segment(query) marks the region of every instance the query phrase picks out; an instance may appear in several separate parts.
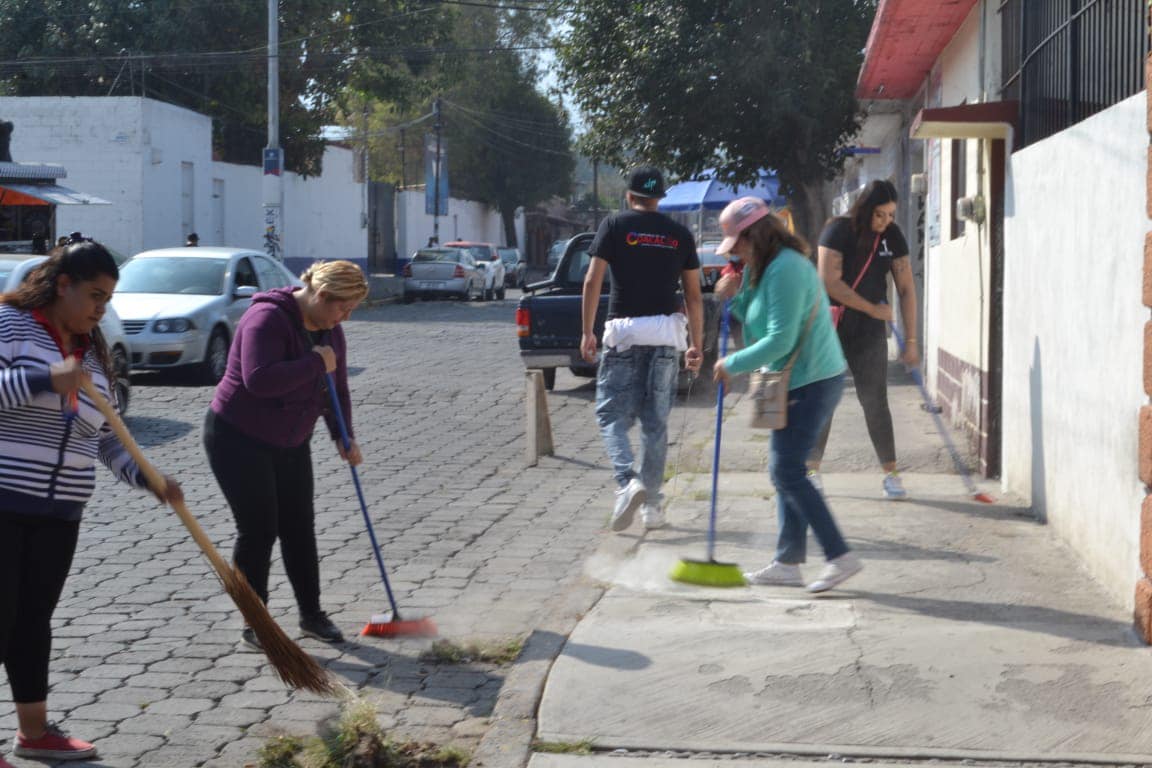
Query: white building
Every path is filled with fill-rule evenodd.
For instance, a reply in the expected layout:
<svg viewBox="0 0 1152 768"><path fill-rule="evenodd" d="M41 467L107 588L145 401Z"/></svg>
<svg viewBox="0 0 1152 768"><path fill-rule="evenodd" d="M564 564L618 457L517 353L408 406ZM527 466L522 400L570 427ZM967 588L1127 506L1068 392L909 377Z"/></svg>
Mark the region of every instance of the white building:
<svg viewBox="0 0 1152 768"><path fill-rule="evenodd" d="M907 190L911 175L923 169L924 198L905 198L907 208L923 208L924 328L921 337L929 386L956 426L967 430L985 475L1000 477L1005 491L1028 499L1038 520L1045 521L1078 552L1088 569L1120 603L1134 607L1147 638L1152 628L1152 515L1141 525L1146 483L1152 483L1152 411L1146 408L1151 389L1145 336L1152 294L1140 282L1148 224L1145 193L1149 140L1143 68L1148 51L1148 6L1140 0L1090 4L1075 14L1025 0L965 0L944 4L926 0L880 0L856 91L861 100L892 102L886 112L901 114L901 129L888 142L889 172ZM1146 418L1146 435L1139 434L1137 412Z"/></svg>
<svg viewBox="0 0 1152 768"><path fill-rule="evenodd" d="M16 161L55 163L68 169L68 185L112 202L112 206L66 206L57 210L57 232L81 231L126 254L183 244L188 233L197 232L201 244L264 248L264 217L261 193L262 168L212 160L212 118L178 106L141 97L0 97L0 117L15 123L10 152ZM286 265L297 272L316 259L344 258L365 265L367 256L367 230L363 223L363 186L354 180L352 151L330 146L324 154L322 176L306 178L285 172L282 244Z"/></svg>

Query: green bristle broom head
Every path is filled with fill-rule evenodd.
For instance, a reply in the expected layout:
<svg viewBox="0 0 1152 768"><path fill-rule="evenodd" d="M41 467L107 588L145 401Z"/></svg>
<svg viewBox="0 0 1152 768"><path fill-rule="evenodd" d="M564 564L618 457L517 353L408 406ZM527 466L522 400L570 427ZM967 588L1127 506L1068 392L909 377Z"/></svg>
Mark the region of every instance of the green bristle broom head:
<svg viewBox="0 0 1152 768"><path fill-rule="evenodd" d="M670 574L670 578L675 581L693 585L717 587L737 587L746 586L746 580L737 564L712 561L690 560L681 560L675 565Z"/></svg>

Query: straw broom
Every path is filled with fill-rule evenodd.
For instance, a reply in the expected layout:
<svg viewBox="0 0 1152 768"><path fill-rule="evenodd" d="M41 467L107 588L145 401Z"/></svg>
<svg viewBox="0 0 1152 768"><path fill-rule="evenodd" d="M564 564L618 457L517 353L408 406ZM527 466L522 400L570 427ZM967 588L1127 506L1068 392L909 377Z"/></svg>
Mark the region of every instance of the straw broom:
<svg viewBox="0 0 1152 768"><path fill-rule="evenodd" d="M331 695L335 693L334 684L324 669L287 636L270 615L262 601L239 571L230 566L220 555L195 518L182 501L171 505L213 567L225 590L242 614L248 626L253 629L265 654L280 678L289 687ZM166 484L164 477L145 457L120 417L91 381L85 381L82 387L142 471L150 488L162 497Z"/></svg>

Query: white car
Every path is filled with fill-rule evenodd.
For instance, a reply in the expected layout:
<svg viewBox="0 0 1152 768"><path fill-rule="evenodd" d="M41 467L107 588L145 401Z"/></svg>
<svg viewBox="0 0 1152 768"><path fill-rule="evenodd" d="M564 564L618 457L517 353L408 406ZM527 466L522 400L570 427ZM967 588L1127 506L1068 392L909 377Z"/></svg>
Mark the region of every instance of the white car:
<svg viewBox="0 0 1152 768"><path fill-rule="evenodd" d="M195 365L205 382L216 384L225 372L229 348L238 320L250 304L255 293L285 286L302 286L301 282L281 264L257 250L225 247L178 247L141 252L120 267L120 279L112 302L119 314L132 347L131 365L132 369L163 369Z"/></svg>
<svg viewBox="0 0 1152 768"><path fill-rule="evenodd" d="M490 300L494 299L503 300L505 296L505 268L497 249L493 244L487 243L464 241L455 241L444 244L444 248L463 250L470 255L483 275L483 300Z"/></svg>
<svg viewBox="0 0 1152 768"><path fill-rule="evenodd" d="M113 367L116 377L115 385L117 399L122 413L127 413L131 392L131 385L129 375L129 364L131 348L124 332L121 321L114 307L109 303L99 326L111 351ZM16 290L32 271L47 259L47 256L21 253L0 253L0 292L6 293Z"/></svg>

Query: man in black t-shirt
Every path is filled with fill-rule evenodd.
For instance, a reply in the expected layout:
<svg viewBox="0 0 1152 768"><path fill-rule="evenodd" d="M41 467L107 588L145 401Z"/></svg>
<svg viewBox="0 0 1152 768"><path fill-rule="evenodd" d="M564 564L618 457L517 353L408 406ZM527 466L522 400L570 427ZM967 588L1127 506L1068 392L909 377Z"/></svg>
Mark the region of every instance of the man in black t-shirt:
<svg viewBox="0 0 1152 768"><path fill-rule="evenodd" d="M667 449L667 423L675 392L680 350L685 352L685 366L694 373L700 368L703 324L698 259L692 233L657 210L658 200L664 196L664 180L658 169L641 167L632 172L626 197L628 209L604 219L590 248L591 261L583 286L581 354L586 361L594 362L598 351L594 327L605 272L611 270L610 300L597 381L596 413L598 423L618 486L610 527L616 532L628 528L638 508L646 529L664 525L661 492ZM628 433L637 418L641 422L643 455L638 474L633 466L634 458ZM677 294L682 285L683 299Z"/></svg>
<svg viewBox="0 0 1152 768"><path fill-rule="evenodd" d="M884 180L877 180L861 193L848 215L832 219L821 233L818 252L820 272L833 305L844 309L837 330L853 379L858 399L862 405L870 438L884 473L883 494L888 499L904 499L907 494L898 475L893 427L887 396L887 324L893 321L892 307L887 303L888 275L892 276L899 297L905 342L901 360L909 369L920 365L920 354L917 336L917 300L907 241L894 221L898 198L894 185ZM819 437L808 463L815 483L830 430L830 422Z"/></svg>

